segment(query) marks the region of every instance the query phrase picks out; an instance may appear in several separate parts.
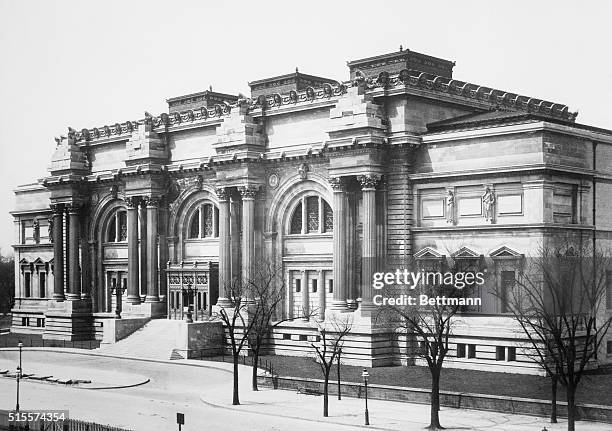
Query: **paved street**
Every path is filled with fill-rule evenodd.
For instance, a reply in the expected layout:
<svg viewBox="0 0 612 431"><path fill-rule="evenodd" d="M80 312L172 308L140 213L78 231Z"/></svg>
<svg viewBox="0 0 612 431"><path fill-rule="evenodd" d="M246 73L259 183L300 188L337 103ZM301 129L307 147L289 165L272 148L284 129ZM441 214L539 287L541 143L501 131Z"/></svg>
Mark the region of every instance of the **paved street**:
<svg viewBox="0 0 612 431"><path fill-rule="evenodd" d="M346 398L340 401L330 397L330 418L322 418L322 397L299 395L292 392L267 389L254 393L249 388L250 368L241 366L241 406L231 406L231 376L229 363L203 363L199 361L155 362L97 356L86 352L66 353L25 349L23 355L24 368L52 374L60 370L67 376L74 374L107 384L127 382L126 376L147 377L151 382L136 387L97 390L23 381L21 395L21 409L69 409L71 417L129 428L135 430L176 430L176 412L185 412L186 422L183 430L312 430L313 422L317 422L316 430L360 429L363 418L363 400ZM563 430L566 425L562 423L552 427L543 419L524 416L444 408L441 413L442 423L449 428L489 430L540 430L545 426L550 430ZM406 430L421 429L428 423L428 406L375 400L370 402L371 429ZM15 397L15 379L0 378L0 409L14 409ZM17 360L17 352L1 349L0 354L0 368ZM607 424L579 423L578 430L605 430L610 428ZM115 371L117 377L114 383L110 377Z"/></svg>

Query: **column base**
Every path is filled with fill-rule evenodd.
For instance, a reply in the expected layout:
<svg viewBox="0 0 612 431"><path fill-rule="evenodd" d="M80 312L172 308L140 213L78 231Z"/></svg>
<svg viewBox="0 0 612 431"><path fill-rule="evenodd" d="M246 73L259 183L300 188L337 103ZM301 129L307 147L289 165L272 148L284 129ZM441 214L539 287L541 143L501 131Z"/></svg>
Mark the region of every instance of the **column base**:
<svg viewBox="0 0 612 431"><path fill-rule="evenodd" d="M350 311L346 301L344 300L333 300L330 308L331 310L344 311Z"/></svg>
<svg viewBox="0 0 612 431"><path fill-rule="evenodd" d="M61 294L58 294L54 293L52 297L53 300L56 301L65 301L65 295Z"/></svg>
<svg viewBox="0 0 612 431"><path fill-rule="evenodd" d="M231 306L231 301L228 299L230 298L219 297L217 301L217 302L216 306L226 308Z"/></svg>
<svg viewBox="0 0 612 431"><path fill-rule="evenodd" d="M155 295L147 295L144 302L147 303L155 303L160 302L160 300L159 296Z"/></svg>
<svg viewBox="0 0 612 431"><path fill-rule="evenodd" d="M66 299L70 301L81 300L81 295L80 293L76 294L72 293L69 293L65 295Z"/></svg>
<svg viewBox="0 0 612 431"><path fill-rule="evenodd" d="M141 299L139 295L128 295L127 300L128 303L131 304L136 305L141 303Z"/></svg>

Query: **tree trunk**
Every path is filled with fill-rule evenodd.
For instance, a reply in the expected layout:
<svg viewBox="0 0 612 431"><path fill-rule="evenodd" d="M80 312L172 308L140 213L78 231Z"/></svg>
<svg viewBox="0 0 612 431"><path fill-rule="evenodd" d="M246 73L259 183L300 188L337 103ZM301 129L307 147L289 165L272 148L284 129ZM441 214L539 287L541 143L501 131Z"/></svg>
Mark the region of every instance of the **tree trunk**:
<svg viewBox="0 0 612 431"><path fill-rule="evenodd" d="M436 367L431 367L430 370L432 378L431 393L430 418L430 423L428 427L429 429L434 430L442 429L439 419L439 413L440 405L439 392L440 370Z"/></svg>
<svg viewBox="0 0 612 431"><path fill-rule="evenodd" d="M239 399L238 378L239 368L238 364L239 360L239 356L236 352L233 355L233 400L232 404L234 405L238 405L240 404Z"/></svg>
<svg viewBox="0 0 612 431"><path fill-rule="evenodd" d="M557 423L557 393L558 381L558 377L555 373L551 376L552 384L552 388L551 386L552 391L551 402L551 411L550 422L553 423Z"/></svg>
<svg viewBox="0 0 612 431"><path fill-rule="evenodd" d="M568 422L568 431L574 431L575 429L576 412L575 409L575 388L573 382L569 382L566 388L567 398Z"/></svg>
<svg viewBox="0 0 612 431"><path fill-rule="evenodd" d="M254 391L258 391L257 377L258 367L258 360L259 354L258 349L254 349L253 352L252 374L252 390Z"/></svg>
<svg viewBox="0 0 612 431"><path fill-rule="evenodd" d="M329 369L327 369L325 373L324 386L324 396L323 411L323 415L324 417L328 417L328 393L329 373ZM331 369L331 365L330 363L330 367Z"/></svg>

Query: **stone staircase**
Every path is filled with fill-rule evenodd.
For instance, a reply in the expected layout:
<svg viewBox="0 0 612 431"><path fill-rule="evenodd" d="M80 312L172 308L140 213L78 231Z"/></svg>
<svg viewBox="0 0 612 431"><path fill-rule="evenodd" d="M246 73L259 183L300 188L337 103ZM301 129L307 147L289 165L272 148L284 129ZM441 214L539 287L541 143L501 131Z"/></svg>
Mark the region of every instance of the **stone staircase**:
<svg viewBox="0 0 612 431"><path fill-rule="evenodd" d="M180 321L164 319L154 319L138 330L129 336L113 344L103 344L96 352L119 356L130 356L151 359L170 360L176 345L177 325ZM183 358L175 356L173 359L178 359Z"/></svg>

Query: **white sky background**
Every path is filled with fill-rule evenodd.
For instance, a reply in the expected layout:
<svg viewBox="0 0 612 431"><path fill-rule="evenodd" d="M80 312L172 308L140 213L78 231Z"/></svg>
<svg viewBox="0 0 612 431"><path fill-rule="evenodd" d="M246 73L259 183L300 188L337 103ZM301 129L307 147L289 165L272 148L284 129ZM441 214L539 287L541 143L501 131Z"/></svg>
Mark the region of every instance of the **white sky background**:
<svg viewBox="0 0 612 431"><path fill-rule="evenodd" d="M612 1L524 1L500 2L488 1L351 1L343 2L191 1L18 1L0 0L0 170L3 179L0 191L0 245L3 254L10 253L14 235L12 218L8 213L14 206L13 190L18 184L31 183L44 176L55 146L53 137L66 133L68 125L78 130L144 118L144 109L156 115L167 110L166 98L208 89L208 85L221 92L250 94L246 82L292 72L297 65L302 72L343 80L349 79L346 61L396 51L401 43L405 48L455 61L454 78L565 104L580 112L577 122L612 129L610 98L612 94Z"/></svg>

